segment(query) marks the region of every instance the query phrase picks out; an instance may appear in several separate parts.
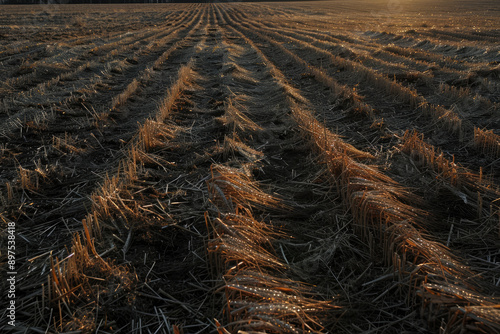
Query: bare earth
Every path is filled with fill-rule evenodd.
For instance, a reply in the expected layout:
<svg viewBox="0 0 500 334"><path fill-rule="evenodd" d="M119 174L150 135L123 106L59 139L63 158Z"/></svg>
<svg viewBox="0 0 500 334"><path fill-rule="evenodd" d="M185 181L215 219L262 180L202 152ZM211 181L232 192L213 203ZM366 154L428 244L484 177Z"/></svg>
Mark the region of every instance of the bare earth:
<svg viewBox="0 0 500 334"><path fill-rule="evenodd" d="M500 10L499 1L389 1L383 0L268 3L0 6L0 249L2 305L0 329L4 333L500 333L499 285L500 281Z"/></svg>

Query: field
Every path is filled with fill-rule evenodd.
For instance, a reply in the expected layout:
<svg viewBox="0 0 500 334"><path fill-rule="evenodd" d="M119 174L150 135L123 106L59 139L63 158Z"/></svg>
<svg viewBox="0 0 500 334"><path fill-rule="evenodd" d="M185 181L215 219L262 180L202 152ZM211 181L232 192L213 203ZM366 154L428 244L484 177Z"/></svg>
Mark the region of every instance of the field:
<svg viewBox="0 0 500 334"><path fill-rule="evenodd" d="M11 333L500 333L500 5L497 1L358 1L332 1L328 2L0 6L0 249L2 305L0 331Z"/></svg>

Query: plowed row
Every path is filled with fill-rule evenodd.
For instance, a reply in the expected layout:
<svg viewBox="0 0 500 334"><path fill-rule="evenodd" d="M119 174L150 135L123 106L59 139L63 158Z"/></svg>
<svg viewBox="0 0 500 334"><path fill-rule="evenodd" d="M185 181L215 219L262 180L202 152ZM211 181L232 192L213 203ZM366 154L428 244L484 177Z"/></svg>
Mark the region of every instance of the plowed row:
<svg viewBox="0 0 500 334"><path fill-rule="evenodd" d="M421 0L394 9L377 2L261 4L182 4L138 6L94 7L60 6L45 10L4 6L0 18L0 202L2 278L8 274L8 227L15 223L16 327L8 325L6 293L2 297L1 329L7 332L60 333L373 333L500 333L499 293L500 181L500 58L498 13L483 10L499 5L485 1L471 9L466 1L451 11L438 2L433 7ZM2 291L8 291L8 281L2 279Z"/></svg>

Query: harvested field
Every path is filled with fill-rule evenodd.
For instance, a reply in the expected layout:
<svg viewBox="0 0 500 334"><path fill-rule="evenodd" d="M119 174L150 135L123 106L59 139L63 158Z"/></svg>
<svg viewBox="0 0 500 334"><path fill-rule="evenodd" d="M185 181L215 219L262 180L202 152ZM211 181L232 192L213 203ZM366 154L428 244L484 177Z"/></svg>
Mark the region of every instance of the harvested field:
<svg viewBox="0 0 500 334"><path fill-rule="evenodd" d="M325 2L110 5L0 6L0 249L2 305L0 331L10 333L500 333L500 4L492 0L430 1L334 0Z"/></svg>

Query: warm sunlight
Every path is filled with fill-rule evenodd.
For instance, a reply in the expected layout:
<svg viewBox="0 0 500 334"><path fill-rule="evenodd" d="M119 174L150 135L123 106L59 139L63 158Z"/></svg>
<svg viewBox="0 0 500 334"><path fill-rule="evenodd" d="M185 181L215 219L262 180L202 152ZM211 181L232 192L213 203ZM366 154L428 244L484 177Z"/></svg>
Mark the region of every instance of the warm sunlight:
<svg viewBox="0 0 500 334"><path fill-rule="evenodd" d="M499 0L352 0L247 2L103 0L0 0L0 262L3 268L0 333L160 334L403 333L430 334L500 333L499 285L500 189L500 4Z"/></svg>

